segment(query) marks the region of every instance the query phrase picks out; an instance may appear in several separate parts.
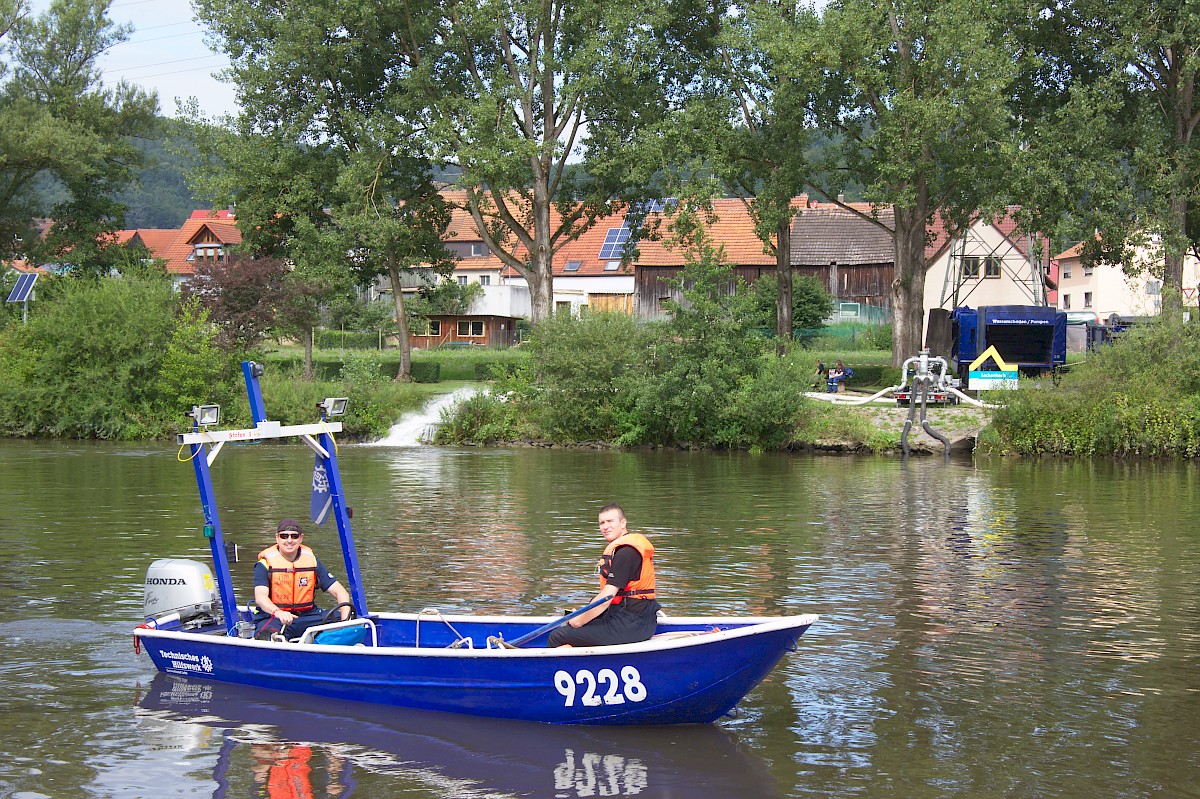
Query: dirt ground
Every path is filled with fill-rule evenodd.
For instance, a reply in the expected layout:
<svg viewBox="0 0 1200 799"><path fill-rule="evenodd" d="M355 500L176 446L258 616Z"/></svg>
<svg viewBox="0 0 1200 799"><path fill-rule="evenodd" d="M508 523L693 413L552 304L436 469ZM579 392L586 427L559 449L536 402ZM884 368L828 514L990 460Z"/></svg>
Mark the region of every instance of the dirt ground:
<svg viewBox="0 0 1200 799"><path fill-rule="evenodd" d="M928 405L926 409L926 421L950 440L953 452L969 452L973 450L975 440L980 430L988 424L989 419L988 410L964 403L957 405ZM893 401L887 404L847 405L839 406L851 413L864 416L880 429L888 431L899 437L909 416L909 407L899 406ZM913 409L913 425L908 437L909 450L916 452L943 452L943 445L921 428L921 410L919 406ZM830 449L846 449L845 444L839 446L831 442ZM850 399L854 394L840 394L841 399Z"/></svg>

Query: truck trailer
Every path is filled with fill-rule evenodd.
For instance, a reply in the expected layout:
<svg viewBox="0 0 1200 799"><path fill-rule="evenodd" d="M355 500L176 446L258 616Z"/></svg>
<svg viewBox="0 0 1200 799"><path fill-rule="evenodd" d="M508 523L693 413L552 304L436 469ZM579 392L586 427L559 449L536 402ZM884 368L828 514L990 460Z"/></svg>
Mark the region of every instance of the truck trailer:
<svg viewBox="0 0 1200 799"><path fill-rule="evenodd" d="M946 357L959 376L964 376L975 359L989 347L993 347L1006 364L1029 376L1045 374L1065 365L1067 345L1067 318L1065 312L1047 306L997 305L974 309L964 306L949 312L942 309L931 310L928 342L931 350ZM943 346L932 341L936 330Z"/></svg>

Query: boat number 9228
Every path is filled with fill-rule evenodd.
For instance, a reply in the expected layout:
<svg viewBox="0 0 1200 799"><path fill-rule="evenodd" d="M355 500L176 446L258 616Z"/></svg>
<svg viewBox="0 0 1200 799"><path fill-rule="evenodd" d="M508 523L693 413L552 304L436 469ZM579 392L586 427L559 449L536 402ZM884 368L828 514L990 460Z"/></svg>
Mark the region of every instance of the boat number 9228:
<svg viewBox="0 0 1200 799"><path fill-rule="evenodd" d="M627 702L641 702L647 697L647 690L640 678L640 674L634 666L625 666L620 669L620 677L611 669L605 668L596 673L586 669L579 670L573 676L565 670L558 670L554 677L556 689L565 699L565 707L573 706L577 697L583 706L615 705Z"/></svg>

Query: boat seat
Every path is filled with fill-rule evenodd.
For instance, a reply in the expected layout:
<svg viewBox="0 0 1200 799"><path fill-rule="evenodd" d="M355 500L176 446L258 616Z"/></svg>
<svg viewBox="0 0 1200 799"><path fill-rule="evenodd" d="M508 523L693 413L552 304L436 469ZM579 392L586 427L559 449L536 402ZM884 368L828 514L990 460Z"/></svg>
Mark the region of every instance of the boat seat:
<svg viewBox="0 0 1200 799"><path fill-rule="evenodd" d="M707 631L673 631L669 632L659 633L652 636L651 640L668 640L681 638L692 637L704 634Z"/></svg>
<svg viewBox="0 0 1200 799"><path fill-rule="evenodd" d="M310 627L296 642L302 644L337 645L348 646L361 645L378 646L378 638L375 624L371 619L358 618L343 620Z"/></svg>
<svg viewBox="0 0 1200 799"><path fill-rule="evenodd" d="M669 640L709 634L723 631L718 627L714 627L707 630L681 631L673 631L655 634L651 638L651 640Z"/></svg>

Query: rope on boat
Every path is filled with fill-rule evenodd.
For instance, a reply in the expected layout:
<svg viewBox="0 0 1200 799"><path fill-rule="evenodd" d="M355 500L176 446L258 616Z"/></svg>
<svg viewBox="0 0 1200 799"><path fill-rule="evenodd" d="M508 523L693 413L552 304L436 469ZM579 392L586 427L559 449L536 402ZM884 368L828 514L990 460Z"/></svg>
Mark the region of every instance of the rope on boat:
<svg viewBox="0 0 1200 799"><path fill-rule="evenodd" d="M473 649L473 641L469 637L465 637L450 624L444 617L439 609L435 608L424 608L418 613L415 626L416 628L416 640L415 644L416 648L420 648L420 629L421 617L428 615L435 616L451 630L457 639L445 648L456 649L466 646L469 649Z"/></svg>
<svg viewBox="0 0 1200 799"><path fill-rule="evenodd" d="M489 649L517 649L518 647L505 641L501 633L495 636L488 636L486 640L488 650Z"/></svg>

